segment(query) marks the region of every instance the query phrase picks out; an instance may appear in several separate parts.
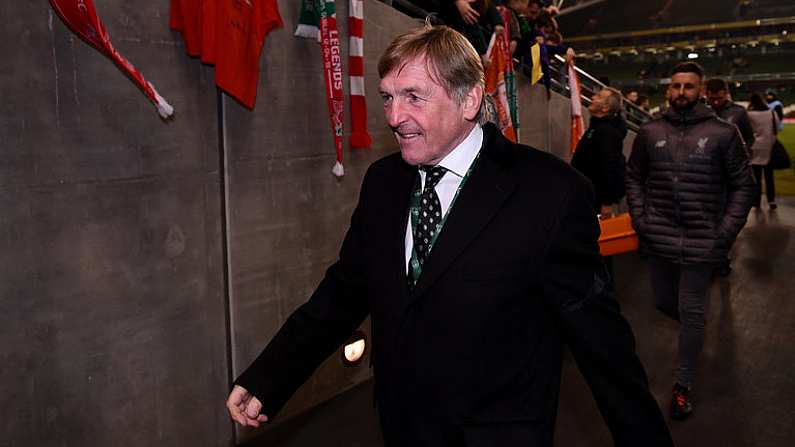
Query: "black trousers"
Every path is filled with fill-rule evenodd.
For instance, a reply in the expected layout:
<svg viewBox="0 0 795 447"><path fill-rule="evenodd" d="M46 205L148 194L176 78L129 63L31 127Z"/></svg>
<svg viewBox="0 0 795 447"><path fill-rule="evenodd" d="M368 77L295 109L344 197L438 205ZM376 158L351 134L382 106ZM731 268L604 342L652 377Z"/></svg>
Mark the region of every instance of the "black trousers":
<svg viewBox="0 0 795 447"><path fill-rule="evenodd" d="M772 203L775 202L775 194L774 171L772 167L769 165L752 165L754 176L759 186L756 196L755 206L759 207L761 203L761 191L762 189L761 184L762 176L764 176L765 192L768 203Z"/></svg>

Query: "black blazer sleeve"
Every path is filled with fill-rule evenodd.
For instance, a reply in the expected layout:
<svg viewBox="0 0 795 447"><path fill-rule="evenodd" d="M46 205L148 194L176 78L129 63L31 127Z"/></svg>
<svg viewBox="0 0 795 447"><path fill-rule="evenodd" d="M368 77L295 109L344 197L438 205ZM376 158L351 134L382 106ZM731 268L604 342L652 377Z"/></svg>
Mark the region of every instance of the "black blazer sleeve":
<svg viewBox="0 0 795 447"><path fill-rule="evenodd" d="M593 211L593 195L587 183L581 178L564 199L545 259L544 278L544 298L557 319L564 339L568 344L580 370L589 385L617 446L673 446L670 434L657 404L649 390L645 372L635 352L635 340L628 322L621 316L618 304L607 288L607 274L598 252L599 225Z"/></svg>
<svg viewBox="0 0 795 447"><path fill-rule="evenodd" d="M318 366L330 355L358 328L368 313L363 274L364 268L360 265L364 226L363 219L365 204L369 191L368 186L369 170L364 180L359 200L352 217L350 227L343 242L338 261L331 266L311 298L291 315L271 341L251 365L234 383L248 390L261 401L263 407L261 412L272 419L294 393L311 375Z"/></svg>

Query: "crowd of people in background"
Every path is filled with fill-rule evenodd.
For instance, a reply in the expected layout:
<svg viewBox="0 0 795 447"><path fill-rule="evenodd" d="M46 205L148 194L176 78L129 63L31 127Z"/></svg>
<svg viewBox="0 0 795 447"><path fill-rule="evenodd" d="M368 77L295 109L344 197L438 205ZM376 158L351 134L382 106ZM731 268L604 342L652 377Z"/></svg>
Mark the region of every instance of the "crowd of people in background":
<svg viewBox="0 0 795 447"><path fill-rule="evenodd" d="M486 54L492 35L504 36L509 43L511 53L516 63L524 65L526 70L532 70L533 61L529 51L535 43L540 46L541 64L547 65L550 57L556 54L565 55L570 62L576 54L571 48L563 44L563 37L555 17L559 12L558 8L540 0L462 0L448 1L426 0L411 0L412 4L416 5L433 18L435 22L447 25L463 34L481 56L485 67L490 63ZM544 70L549 70L545 65Z"/></svg>

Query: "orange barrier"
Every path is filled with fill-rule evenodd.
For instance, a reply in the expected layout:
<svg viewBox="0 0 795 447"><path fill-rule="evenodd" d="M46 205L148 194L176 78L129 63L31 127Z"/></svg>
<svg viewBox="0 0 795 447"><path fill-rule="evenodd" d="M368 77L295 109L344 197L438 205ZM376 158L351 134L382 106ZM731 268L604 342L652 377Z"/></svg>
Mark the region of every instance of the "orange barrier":
<svg viewBox="0 0 795 447"><path fill-rule="evenodd" d="M629 213L624 213L614 217L600 220L601 234L599 238L600 252L601 256L610 256L627 252L638 250L639 242L638 236L633 228Z"/></svg>

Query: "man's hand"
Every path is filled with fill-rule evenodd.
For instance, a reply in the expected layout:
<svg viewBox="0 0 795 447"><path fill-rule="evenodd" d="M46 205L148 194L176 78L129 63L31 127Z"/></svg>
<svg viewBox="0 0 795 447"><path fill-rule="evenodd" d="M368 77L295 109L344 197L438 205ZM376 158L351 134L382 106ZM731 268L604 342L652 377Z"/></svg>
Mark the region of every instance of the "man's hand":
<svg viewBox="0 0 795 447"><path fill-rule="evenodd" d="M479 17L479 13L469 5L476 0L456 0L455 3L460 15L464 22L471 25L477 22Z"/></svg>
<svg viewBox="0 0 795 447"><path fill-rule="evenodd" d="M601 208L600 218L603 219L611 218L612 217L614 213L614 209L613 205L602 205Z"/></svg>
<svg viewBox="0 0 795 447"><path fill-rule="evenodd" d="M233 420L243 426L259 427L262 422L267 422L269 418L265 415L260 413L262 406L261 402L244 388L238 385L235 385L229 396L226 404L231 417Z"/></svg>
<svg viewBox="0 0 795 447"><path fill-rule="evenodd" d="M502 36L504 32L505 29L503 25L495 25L494 27L494 31L497 36Z"/></svg>

